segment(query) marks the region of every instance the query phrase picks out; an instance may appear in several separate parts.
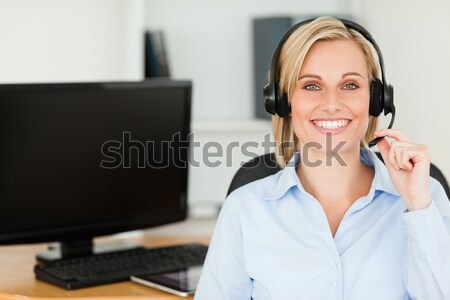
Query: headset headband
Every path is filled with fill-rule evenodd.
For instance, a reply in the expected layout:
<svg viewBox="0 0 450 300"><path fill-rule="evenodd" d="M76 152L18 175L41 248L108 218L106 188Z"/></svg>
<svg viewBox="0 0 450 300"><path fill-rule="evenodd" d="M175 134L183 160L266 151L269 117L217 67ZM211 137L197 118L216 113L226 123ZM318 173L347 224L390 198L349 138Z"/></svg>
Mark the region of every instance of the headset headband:
<svg viewBox="0 0 450 300"><path fill-rule="evenodd" d="M278 63L279 58L282 47L286 41L294 31L300 27L309 23L315 20L316 18L306 20L302 21L296 24L292 27L284 34L273 53L269 75L269 83L276 83L276 70ZM373 38L370 33L361 26L355 22L343 19L338 19L348 28L352 29L358 32L372 44L376 51L378 56L381 71L382 81L384 85L388 84L385 77L384 66L384 62L381 51L378 45Z"/></svg>
<svg viewBox="0 0 450 300"><path fill-rule="evenodd" d="M382 82L377 79L371 81L370 114L377 117L383 110L385 116L390 112L392 116L388 128L392 128L395 117L395 107L393 101L393 87L387 83L384 70L384 63L381 51L371 34L361 26L355 22L343 19L337 19L342 22L347 29L352 29L359 33L369 42L373 45L378 57L381 72ZM296 29L315 20L315 18L303 21L296 24L287 31L283 36L274 51L271 62L269 73L269 82L264 88L264 100L266 111L272 114L277 114L281 117L287 116L291 110L286 96L280 93L276 76L278 63L281 50L285 42ZM376 144L380 139L377 139L368 144L371 147Z"/></svg>

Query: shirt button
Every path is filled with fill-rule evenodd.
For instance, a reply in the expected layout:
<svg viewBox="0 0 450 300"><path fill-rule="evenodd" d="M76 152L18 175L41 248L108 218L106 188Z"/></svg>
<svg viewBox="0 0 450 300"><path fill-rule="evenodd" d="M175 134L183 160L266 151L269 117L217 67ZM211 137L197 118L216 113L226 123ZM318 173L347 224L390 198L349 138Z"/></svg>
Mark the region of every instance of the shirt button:
<svg viewBox="0 0 450 300"><path fill-rule="evenodd" d="M336 280L332 282L331 285L332 287L336 287L338 285L338 281Z"/></svg>
<svg viewBox="0 0 450 300"><path fill-rule="evenodd" d="M330 266L334 271L337 267L337 266L335 262L334 262L333 263L332 262Z"/></svg>

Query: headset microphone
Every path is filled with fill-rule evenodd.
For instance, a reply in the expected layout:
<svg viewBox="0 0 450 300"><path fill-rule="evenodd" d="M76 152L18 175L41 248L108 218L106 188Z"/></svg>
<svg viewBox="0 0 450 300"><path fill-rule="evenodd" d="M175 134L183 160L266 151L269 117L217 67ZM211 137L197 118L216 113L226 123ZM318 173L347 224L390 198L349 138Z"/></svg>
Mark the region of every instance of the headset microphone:
<svg viewBox="0 0 450 300"><path fill-rule="evenodd" d="M374 147L379 141L386 137L381 136L374 139L368 143L369 148L370 148ZM392 114L390 123L388 127L388 129L391 129L393 125L393 123L395 119L395 108L393 105L393 111L390 113ZM386 112L385 115L387 114Z"/></svg>

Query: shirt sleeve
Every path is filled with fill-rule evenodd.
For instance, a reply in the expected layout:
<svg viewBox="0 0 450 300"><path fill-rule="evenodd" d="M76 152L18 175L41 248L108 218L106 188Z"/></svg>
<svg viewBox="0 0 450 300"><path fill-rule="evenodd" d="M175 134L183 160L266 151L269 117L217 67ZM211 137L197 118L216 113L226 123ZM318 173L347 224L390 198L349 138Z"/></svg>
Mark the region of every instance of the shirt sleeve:
<svg viewBox="0 0 450 300"><path fill-rule="evenodd" d="M432 198L432 202L426 209L403 213L403 221L405 225L408 239L409 265L407 290L410 296L414 299L432 299L437 300L441 299L445 300L450 299L450 203L441 184L430 177L430 191Z"/></svg>
<svg viewBox="0 0 450 300"><path fill-rule="evenodd" d="M231 300L250 299L253 288L252 282L246 271L243 251L242 234L238 199L233 192L224 203L219 216L211 241L195 296L196 300L223 300L227 299Z"/></svg>

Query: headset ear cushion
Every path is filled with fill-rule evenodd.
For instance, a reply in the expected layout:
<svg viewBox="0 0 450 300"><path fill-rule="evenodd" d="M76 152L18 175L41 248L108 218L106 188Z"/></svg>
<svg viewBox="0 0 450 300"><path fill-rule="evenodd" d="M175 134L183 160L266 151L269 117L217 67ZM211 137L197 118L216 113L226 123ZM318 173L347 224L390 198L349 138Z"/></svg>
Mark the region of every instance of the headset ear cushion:
<svg viewBox="0 0 450 300"><path fill-rule="evenodd" d="M264 99L265 110L269 113L273 115L277 114L276 113L276 102L273 87L270 83L265 86L263 91Z"/></svg>
<svg viewBox="0 0 450 300"><path fill-rule="evenodd" d="M378 79L375 79L371 81L370 88L370 101L369 114L373 116L378 117L381 113L383 111L384 105L382 97L383 97L383 86L382 82Z"/></svg>
<svg viewBox="0 0 450 300"><path fill-rule="evenodd" d="M282 118L289 116L290 110L290 106L288 100L288 98L286 94L280 94L279 97L277 105L277 114Z"/></svg>
<svg viewBox="0 0 450 300"><path fill-rule="evenodd" d="M386 85L388 86L384 86L384 112L385 114L392 113L395 109L393 102L394 102L393 98L394 98L393 86L391 85Z"/></svg>

